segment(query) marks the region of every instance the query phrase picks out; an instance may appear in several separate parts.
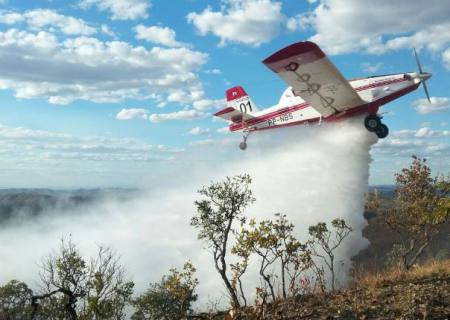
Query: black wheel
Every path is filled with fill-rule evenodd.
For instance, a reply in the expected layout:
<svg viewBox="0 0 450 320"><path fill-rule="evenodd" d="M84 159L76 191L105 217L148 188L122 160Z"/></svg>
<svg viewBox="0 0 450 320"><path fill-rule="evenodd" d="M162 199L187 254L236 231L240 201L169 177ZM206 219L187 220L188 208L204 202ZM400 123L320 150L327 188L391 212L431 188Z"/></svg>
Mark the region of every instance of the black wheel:
<svg viewBox="0 0 450 320"><path fill-rule="evenodd" d="M242 141L239 145L239 148L242 150L246 150L247 146L247 143L243 141L243 143Z"/></svg>
<svg viewBox="0 0 450 320"><path fill-rule="evenodd" d="M388 128L385 124L381 124L379 128L377 129L376 134L378 137L378 138L382 139L387 137L389 133L389 129Z"/></svg>
<svg viewBox="0 0 450 320"><path fill-rule="evenodd" d="M381 123L381 121L379 117L375 115L368 115L365 119L364 123L367 130L371 132L376 132L379 127L380 127Z"/></svg>

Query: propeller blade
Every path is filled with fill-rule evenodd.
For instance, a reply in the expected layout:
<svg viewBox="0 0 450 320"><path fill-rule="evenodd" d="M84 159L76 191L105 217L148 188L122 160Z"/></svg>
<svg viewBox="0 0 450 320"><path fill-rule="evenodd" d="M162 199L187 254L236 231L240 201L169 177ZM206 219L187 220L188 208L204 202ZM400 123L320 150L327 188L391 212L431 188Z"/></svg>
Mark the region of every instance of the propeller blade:
<svg viewBox="0 0 450 320"><path fill-rule="evenodd" d="M431 101L427 86L425 81L422 81L422 84L427 98L430 104L431 104Z"/></svg>
<svg viewBox="0 0 450 320"><path fill-rule="evenodd" d="M419 58L415 48L413 48L416 61L420 74L424 73L423 72Z"/></svg>

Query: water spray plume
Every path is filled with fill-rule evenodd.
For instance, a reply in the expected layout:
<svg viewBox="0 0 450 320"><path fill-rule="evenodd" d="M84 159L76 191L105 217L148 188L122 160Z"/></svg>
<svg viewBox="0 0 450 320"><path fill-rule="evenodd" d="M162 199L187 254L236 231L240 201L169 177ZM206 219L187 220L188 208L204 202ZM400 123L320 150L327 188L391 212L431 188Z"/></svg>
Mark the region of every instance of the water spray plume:
<svg viewBox="0 0 450 320"><path fill-rule="evenodd" d="M42 215L39 219L13 227L4 228L0 234L0 260L2 264L1 282L16 279L27 281L33 288L38 278L38 261L56 247L61 236L71 234L83 253L94 255L96 249L94 244L110 245L120 253L122 262L135 282L137 291L143 291L149 282L158 280L172 266L181 266L189 258L197 268L200 282L199 290L200 304L205 304L210 299L225 296L225 291L215 270L210 254L196 238L196 231L188 224L195 210L193 203L200 196L195 192L202 186L235 174L248 173L253 177L252 188L257 201L248 210L246 214L257 219L270 218L277 212L285 213L294 224L298 238L304 241L309 226L320 221L328 222L335 218L343 218L355 230L337 255L348 269L350 265L349 259L367 244L360 233L365 224L363 213L369 178L370 148L376 141L376 137L365 129L360 118L355 118L349 121L318 126L301 126L264 133L253 137L251 148L244 152L232 152L239 137L230 144L221 144L198 147L194 156L202 160L201 175L191 166L197 162L188 161L191 167L184 168L183 174L192 175L190 181L180 185L176 181L163 187L154 186L152 190L129 202L109 201L93 206L82 212L74 212L69 216ZM252 290L259 283L247 283L246 287ZM230 150L230 159L223 159L226 150ZM212 156L204 161L205 154ZM257 278L250 275L248 280Z"/></svg>

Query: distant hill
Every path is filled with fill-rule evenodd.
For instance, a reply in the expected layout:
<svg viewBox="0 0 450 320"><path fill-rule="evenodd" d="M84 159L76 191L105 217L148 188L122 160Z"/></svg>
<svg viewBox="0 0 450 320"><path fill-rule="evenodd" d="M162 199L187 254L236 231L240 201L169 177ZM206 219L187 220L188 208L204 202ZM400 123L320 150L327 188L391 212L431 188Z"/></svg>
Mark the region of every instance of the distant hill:
<svg viewBox="0 0 450 320"><path fill-rule="evenodd" d="M32 189L0 189L0 223L4 225L16 219L21 219L25 218L30 219L37 217L45 212L63 214L82 208L107 199L114 199L120 201L124 201L133 198L139 191L135 189L90 189L68 190Z"/></svg>

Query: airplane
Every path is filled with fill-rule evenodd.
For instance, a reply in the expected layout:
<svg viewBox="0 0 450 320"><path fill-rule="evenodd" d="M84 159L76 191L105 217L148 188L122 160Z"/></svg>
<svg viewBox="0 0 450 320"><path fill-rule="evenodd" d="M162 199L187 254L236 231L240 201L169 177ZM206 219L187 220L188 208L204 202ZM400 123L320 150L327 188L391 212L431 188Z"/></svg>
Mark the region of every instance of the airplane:
<svg viewBox="0 0 450 320"><path fill-rule="evenodd" d="M305 41L292 44L274 53L263 61L265 65L283 79L289 86L283 93L277 105L262 110L258 109L252 100L241 86L236 86L227 90L226 94L227 106L213 115L231 122L228 130L243 132L243 140L239 146L241 150L247 149L247 139L252 132L311 123L333 122L354 116L365 115L364 124L367 130L375 133L381 140L389 135L389 128L381 122L382 116L378 113L381 106L417 89L422 84L429 102L430 98L426 82L433 74L423 71L415 48L414 53L419 72L412 72L383 75L354 79L347 81L315 42Z"/></svg>

